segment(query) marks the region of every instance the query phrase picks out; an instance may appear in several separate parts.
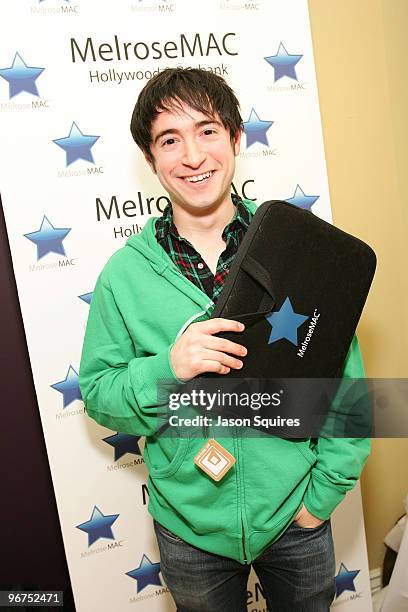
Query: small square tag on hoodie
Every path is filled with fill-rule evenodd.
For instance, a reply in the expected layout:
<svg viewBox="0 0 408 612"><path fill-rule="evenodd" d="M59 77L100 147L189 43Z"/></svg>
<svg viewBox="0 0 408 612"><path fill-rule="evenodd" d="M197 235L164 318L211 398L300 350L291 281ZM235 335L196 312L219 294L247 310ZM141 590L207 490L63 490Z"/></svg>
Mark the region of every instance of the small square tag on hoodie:
<svg viewBox="0 0 408 612"><path fill-rule="evenodd" d="M217 481L221 480L224 476L234 464L236 460L233 455L228 452L225 448L214 439L209 439L206 443L200 450L194 459L195 464L214 480Z"/></svg>

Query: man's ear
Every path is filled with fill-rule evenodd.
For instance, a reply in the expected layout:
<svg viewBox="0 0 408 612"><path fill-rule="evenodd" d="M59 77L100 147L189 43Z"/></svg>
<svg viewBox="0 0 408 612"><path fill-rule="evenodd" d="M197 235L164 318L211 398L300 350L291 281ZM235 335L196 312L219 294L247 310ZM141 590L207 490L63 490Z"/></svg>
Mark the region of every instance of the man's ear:
<svg viewBox="0 0 408 612"><path fill-rule="evenodd" d="M242 133L243 130L241 129L239 130L238 130L233 138L233 148L235 156L238 156L240 152L240 145Z"/></svg>
<svg viewBox="0 0 408 612"><path fill-rule="evenodd" d="M145 159L153 173L156 174L156 172L154 160L153 156L150 153L146 153L145 151L144 155Z"/></svg>

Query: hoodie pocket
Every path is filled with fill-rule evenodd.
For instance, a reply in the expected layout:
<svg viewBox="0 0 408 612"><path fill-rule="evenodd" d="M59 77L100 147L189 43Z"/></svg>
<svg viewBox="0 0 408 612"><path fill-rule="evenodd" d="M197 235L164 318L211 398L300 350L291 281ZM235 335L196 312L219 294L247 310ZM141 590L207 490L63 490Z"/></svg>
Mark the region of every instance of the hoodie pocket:
<svg viewBox="0 0 408 612"><path fill-rule="evenodd" d="M181 438L176 429L170 436L163 435L156 437L149 437L146 441L144 453L144 459L148 469L151 478L165 478L171 476L176 473L183 461L188 450L190 442L190 438L185 435Z"/></svg>

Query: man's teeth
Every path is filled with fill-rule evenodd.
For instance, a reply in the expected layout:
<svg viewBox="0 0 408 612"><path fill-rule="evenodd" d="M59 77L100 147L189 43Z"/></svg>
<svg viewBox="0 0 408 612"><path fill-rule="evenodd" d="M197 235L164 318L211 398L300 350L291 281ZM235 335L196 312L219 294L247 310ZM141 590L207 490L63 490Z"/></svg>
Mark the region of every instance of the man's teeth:
<svg viewBox="0 0 408 612"><path fill-rule="evenodd" d="M185 177L185 180L188 182L199 182L209 178L212 174L211 170L210 172L207 172L207 173L189 177Z"/></svg>

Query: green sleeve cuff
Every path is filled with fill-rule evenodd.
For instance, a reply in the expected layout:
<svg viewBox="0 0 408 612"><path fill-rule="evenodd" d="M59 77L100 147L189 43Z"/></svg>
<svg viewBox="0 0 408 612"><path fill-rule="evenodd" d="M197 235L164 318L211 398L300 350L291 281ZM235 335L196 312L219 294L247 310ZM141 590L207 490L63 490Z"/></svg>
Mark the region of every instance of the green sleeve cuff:
<svg viewBox="0 0 408 612"><path fill-rule="evenodd" d="M326 520L330 518L331 514L343 499L349 489L340 485L333 485L332 483L326 482L314 475L312 469L312 476L304 497L303 502L307 510L314 516L322 520Z"/></svg>
<svg viewBox="0 0 408 612"><path fill-rule="evenodd" d="M167 349L155 355L143 359L142 363L138 363L136 368L133 370L131 361L129 364L129 369L131 378L137 378L135 388L140 388L138 395L138 399L143 406L157 406L165 404L169 393L183 383L176 376L170 362L170 351L173 345L170 345ZM135 366L137 361L136 357Z"/></svg>

